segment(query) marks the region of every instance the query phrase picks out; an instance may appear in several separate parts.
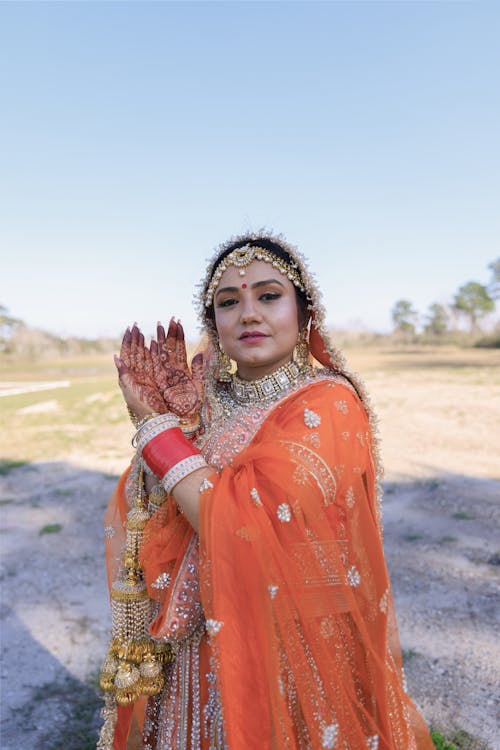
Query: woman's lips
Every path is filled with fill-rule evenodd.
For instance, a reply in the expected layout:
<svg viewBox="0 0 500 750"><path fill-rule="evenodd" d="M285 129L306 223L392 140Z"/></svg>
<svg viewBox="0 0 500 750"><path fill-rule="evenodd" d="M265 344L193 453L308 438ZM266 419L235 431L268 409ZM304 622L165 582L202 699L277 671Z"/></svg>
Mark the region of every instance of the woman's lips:
<svg viewBox="0 0 500 750"><path fill-rule="evenodd" d="M259 343L264 339L268 337L267 335L257 331L253 331L249 332L245 332L238 338L245 343Z"/></svg>

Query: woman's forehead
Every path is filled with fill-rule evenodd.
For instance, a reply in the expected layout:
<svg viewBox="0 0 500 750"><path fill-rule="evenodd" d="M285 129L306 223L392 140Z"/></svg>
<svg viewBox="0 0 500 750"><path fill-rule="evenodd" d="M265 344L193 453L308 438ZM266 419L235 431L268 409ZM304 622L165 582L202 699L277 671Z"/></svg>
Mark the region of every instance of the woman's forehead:
<svg viewBox="0 0 500 750"><path fill-rule="evenodd" d="M241 287L244 283L248 287L257 282L269 280L276 280L286 287L293 287L292 282L276 268L271 264L261 260L254 260L249 265L244 268L239 268L235 266L228 267L221 276L216 292L220 289L226 287Z"/></svg>

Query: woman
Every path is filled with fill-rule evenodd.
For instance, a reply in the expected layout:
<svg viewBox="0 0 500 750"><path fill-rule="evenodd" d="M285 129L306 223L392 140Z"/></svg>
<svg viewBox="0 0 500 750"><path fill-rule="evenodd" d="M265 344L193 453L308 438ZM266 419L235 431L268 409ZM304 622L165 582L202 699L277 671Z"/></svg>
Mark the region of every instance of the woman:
<svg viewBox="0 0 500 750"><path fill-rule="evenodd" d="M405 692L391 591L382 549L377 460L369 407L360 381L347 371L341 354L330 347L319 293L301 255L279 236L254 234L235 238L219 248L200 287L199 304L207 340L206 351L187 366L182 328L172 320L166 337L161 326L149 349L136 326L126 333L117 367L124 398L137 426L137 454L130 471L122 477L108 511L106 527L113 613L113 640L101 682L108 695L99 748L274 750L306 750L320 748L401 750L433 748L424 724ZM120 557L125 522L125 554Z"/></svg>

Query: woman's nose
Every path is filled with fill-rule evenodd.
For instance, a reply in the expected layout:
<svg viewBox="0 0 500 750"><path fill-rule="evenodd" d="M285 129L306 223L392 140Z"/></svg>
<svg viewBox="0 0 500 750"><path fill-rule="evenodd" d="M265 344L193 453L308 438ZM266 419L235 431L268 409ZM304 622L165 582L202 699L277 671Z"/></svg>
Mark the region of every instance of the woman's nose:
<svg viewBox="0 0 500 750"><path fill-rule="evenodd" d="M246 324L253 321L261 320L260 314L252 298L249 298L241 300L240 305L240 319L242 323Z"/></svg>

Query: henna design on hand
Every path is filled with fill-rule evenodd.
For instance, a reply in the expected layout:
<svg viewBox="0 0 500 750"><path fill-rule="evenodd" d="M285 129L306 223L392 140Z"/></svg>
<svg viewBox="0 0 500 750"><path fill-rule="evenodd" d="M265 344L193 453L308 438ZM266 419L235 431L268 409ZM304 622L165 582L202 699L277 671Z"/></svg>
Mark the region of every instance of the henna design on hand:
<svg viewBox="0 0 500 750"><path fill-rule="evenodd" d="M134 412L146 410L162 413L167 412L167 406L155 381L150 351L145 345L144 337L137 325L134 324L131 331L128 327L123 338L119 360L121 366L117 365L122 388L127 403ZM129 394L132 400L144 403L136 404L136 408L126 399Z"/></svg>
<svg viewBox="0 0 500 750"><path fill-rule="evenodd" d="M172 318L166 336L164 327L159 322L157 328L157 341L152 340L150 349L154 377L156 384L164 399L168 409L182 418L193 418L197 415L201 406L203 395L203 362L201 352L193 359L191 372L188 367L184 333L181 323Z"/></svg>

